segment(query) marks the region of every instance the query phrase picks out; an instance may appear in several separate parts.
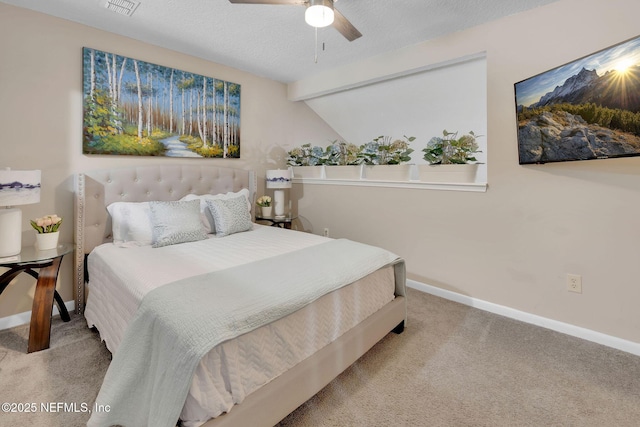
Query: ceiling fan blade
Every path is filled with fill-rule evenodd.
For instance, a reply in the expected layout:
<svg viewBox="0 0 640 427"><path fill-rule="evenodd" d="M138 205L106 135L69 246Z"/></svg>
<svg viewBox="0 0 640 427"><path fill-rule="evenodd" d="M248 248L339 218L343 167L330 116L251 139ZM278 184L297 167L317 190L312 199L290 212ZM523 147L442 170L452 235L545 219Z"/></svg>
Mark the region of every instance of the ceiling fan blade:
<svg viewBox="0 0 640 427"><path fill-rule="evenodd" d="M303 0L229 0L230 3L239 4L257 4L278 5L305 5L307 1Z"/></svg>
<svg viewBox="0 0 640 427"><path fill-rule="evenodd" d="M338 30L347 40L352 41L362 36L362 34L341 14L338 10L334 8L334 21L332 26Z"/></svg>

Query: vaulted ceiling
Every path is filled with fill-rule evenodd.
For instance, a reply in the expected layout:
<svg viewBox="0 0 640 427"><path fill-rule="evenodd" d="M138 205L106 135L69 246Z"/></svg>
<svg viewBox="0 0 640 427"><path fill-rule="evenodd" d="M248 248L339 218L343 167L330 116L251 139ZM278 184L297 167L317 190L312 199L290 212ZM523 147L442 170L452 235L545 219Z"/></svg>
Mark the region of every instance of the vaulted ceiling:
<svg viewBox="0 0 640 427"><path fill-rule="evenodd" d="M559 0L335 0L335 7L364 35L351 43L332 27L318 29L316 43L316 30L304 22L305 7L292 5L232 4L227 0L142 0L130 17L106 9L107 0L0 0L1 2L31 9L226 65L285 83L296 81L325 70L455 32ZM130 0L108 0L116 2Z"/></svg>

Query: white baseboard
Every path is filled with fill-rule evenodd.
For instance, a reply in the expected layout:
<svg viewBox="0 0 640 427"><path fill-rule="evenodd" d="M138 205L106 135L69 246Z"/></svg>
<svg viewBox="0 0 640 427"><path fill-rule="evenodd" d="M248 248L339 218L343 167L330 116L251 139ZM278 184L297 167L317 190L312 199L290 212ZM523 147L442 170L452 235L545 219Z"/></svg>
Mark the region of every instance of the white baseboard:
<svg viewBox="0 0 640 427"><path fill-rule="evenodd" d="M469 306L541 327L600 344L636 355L640 356L640 343L635 342L622 339L584 328L551 319L546 318L514 309L460 294L455 292L446 290L420 282L407 279L407 286L417 290L450 300Z"/></svg>
<svg viewBox="0 0 640 427"><path fill-rule="evenodd" d="M26 312L20 313L6 317L0 318L0 330L8 329L14 327L30 323L31 319L31 310ZM75 302L76 301L73 300L65 302L65 306L71 314L75 309ZM53 315L59 315L59 311L57 306L54 301L53 311Z"/></svg>

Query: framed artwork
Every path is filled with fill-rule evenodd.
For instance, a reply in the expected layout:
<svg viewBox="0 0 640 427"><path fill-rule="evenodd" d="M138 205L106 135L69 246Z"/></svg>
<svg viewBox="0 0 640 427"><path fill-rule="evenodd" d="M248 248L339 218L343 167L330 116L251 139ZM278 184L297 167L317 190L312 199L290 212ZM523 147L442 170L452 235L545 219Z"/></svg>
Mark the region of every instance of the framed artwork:
<svg viewBox="0 0 640 427"><path fill-rule="evenodd" d="M185 157L230 158L240 158L240 85L225 81L89 48L83 48L83 154L92 154Z"/></svg>
<svg viewBox="0 0 640 427"><path fill-rule="evenodd" d="M640 156L640 36L608 48L514 84L518 135L519 164L527 164L609 158L631 156Z"/></svg>

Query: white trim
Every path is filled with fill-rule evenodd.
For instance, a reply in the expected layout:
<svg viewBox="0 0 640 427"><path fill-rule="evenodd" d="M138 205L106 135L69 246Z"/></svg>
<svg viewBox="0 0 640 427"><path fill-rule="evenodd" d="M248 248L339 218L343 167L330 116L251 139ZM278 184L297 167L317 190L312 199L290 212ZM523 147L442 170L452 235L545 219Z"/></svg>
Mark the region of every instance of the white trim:
<svg viewBox="0 0 640 427"><path fill-rule="evenodd" d="M344 83L340 83L331 87L327 87L326 82L335 82L336 80L324 75L311 77L306 80L301 80L288 84L287 89L288 100L293 101L305 101L319 97L337 93L396 79L455 65L487 57L486 51L482 51L462 56L458 58L454 58L435 63L431 63L414 67L385 72L380 75L375 75L361 80L362 72L345 72L335 69L329 71L329 73L339 73ZM322 81L320 88L314 88L314 83ZM358 68L359 64L354 63L346 66L350 68L354 67Z"/></svg>
<svg viewBox="0 0 640 427"><path fill-rule="evenodd" d="M296 169L289 167L292 177L292 183L297 184L328 185L400 188L477 192L486 192L488 185L486 182L431 182L418 180L419 172L417 165L413 164L399 165L400 166L406 166L410 169L403 169L401 174L396 176L401 177L407 176L404 180L385 179L384 175L381 179L366 176L365 165L362 164L357 166L358 168L357 177L340 178L328 178L325 164L313 167L308 171L309 175L295 175L308 167L299 167ZM351 168L356 166L335 166L338 168ZM386 168L384 164L375 167ZM390 168L398 165L389 165Z"/></svg>
<svg viewBox="0 0 640 427"><path fill-rule="evenodd" d="M406 188L417 189L440 190L458 191L479 192L487 192L488 183L432 183L417 181L402 181L362 180L333 179L321 178L294 178L292 183L297 184L337 185L344 186L384 187L391 188Z"/></svg>
<svg viewBox="0 0 640 427"><path fill-rule="evenodd" d="M417 290L486 311L531 324L579 338L623 351L640 356L640 343L626 340L577 326L532 314L457 293L413 280L407 279L407 286Z"/></svg>
<svg viewBox="0 0 640 427"><path fill-rule="evenodd" d="M31 319L31 311L28 311L5 317L0 318L0 330L3 330L30 323ZM71 300L64 303L69 313L72 313L75 308L75 301ZM54 301L53 311L52 316L59 315L59 311L57 306Z"/></svg>

